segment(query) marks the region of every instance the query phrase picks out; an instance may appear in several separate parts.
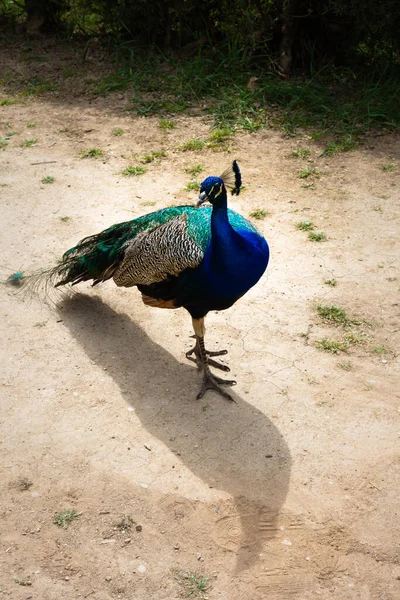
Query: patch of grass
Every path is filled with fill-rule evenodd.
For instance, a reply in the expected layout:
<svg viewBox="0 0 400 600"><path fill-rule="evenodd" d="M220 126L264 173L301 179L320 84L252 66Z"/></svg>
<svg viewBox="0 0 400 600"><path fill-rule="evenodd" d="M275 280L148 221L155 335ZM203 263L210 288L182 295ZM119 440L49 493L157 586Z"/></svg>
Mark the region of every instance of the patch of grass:
<svg viewBox="0 0 400 600"><path fill-rule="evenodd" d="M123 129L119 128L116 128L112 130L112 134L115 136L121 136L125 133Z"/></svg>
<svg viewBox="0 0 400 600"><path fill-rule="evenodd" d="M176 126L176 122L172 120L164 119L160 119L159 122L159 127L164 131L168 131L174 129Z"/></svg>
<svg viewBox="0 0 400 600"><path fill-rule="evenodd" d="M316 340L315 345L317 348L329 353L336 354L343 352L347 352L349 348L349 343L345 341L336 340L329 338L324 338L317 341Z"/></svg>
<svg viewBox="0 0 400 600"><path fill-rule="evenodd" d="M376 205L372 207L374 211L382 213L383 211L382 207L380 205Z"/></svg>
<svg viewBox="0 0 400 600"><path fill-rule="evenodd" d="M252 212L251 212L249 216L258 220L262 220L268 216L268 212L263 209L257 209Z"/></svg>
<svg viewBox="0 0 400 600"><path fill-rule="evenodd" d="M142 207L143 206L154 206L156 205L156 201L145 201L140 203Z"/></svg>
<svg viewBox="0 0 400 600"><path fill-rule="evenodd" d="M199 191L200 189L200 183L199 183L196 181L192 181L188 183L184 189L189 192L192 191Z"/></svg>
<svg viewBox="0 0 400 600"><path fill-rule="evenodd" d="M22 147L31 147L36 145L38 141L36 138L30 138L22 141L20 145Z"/></svg>
<svg viewBox="0 0 400 600"><path fill-rule="evenodd" d="M314 167L306 167L305 169L301 170L298 171L298 177L301 179L306 179L310 177L318 177L320 176L320 172Z"/></svg>
<svg viewBox="0 0 400 600"><path fill-rule="evenodd" d="M389 350L384 346L380 345L376 346L372 349L373 354L374 353L380 355L384 355L389 354Z"/></svg>
<svg viewBox="0 0 400 600"><path fill-rule="evenodd" d="M337 306L333 305L319 305L315 308L320 318L325 322L345 325L350 322L348 318L347 314L345 310Z"/></svg>
<svg viewBox="0 0 400 600"><path fill-rule="evenodd" d="M314 225L311 221L302 221L296 224L296 228L303 231L310 231L314 230L315 226Z"/></svg>
<svg viewBox="0 0 400 600"><path fill-rule="evenodd" d="M310 241L317 242L322 242L327 240L325 233L321 232L310 232L308 236L308 238Z"/></svg>
<svg viewBox="0 0 400 600"><path fill-rule="evenodd" d="M337 286L337 282L336 279L329 279L324 281L324 284L332 287L336 287Z"/></svg>
<svg viewBox="0 0 400 600"><path fill-rule="evenodd" d="M32 122L28 123L27 122L27 127L30 128L34 128L36 127L36 123Z"/></svg>
<svg viewBox="0 0 400 600"><path fill-rule="evenodd" d="M8 143L8 138L5 136L0 136L0 149L5 149L7 147Z"/></svg>
<svg viewBox="0 0 400 600"><path fill-rule="evenodd" d="M365 332L355 331L351 331L345 334L344 341L350 345L364 345L368 343L369 339Z"/></svg>
<svg viewBox="0 0 400 600"><path fill-rule="evenodd" d="M54 183L55 179L53 176L46 176L40 181L44 184L50 184Z"/></svg>
<svg viewBox="0 0 400 600"><path fill-rule="evenodd" d="M26 491L30 489L32 487L33 483L33 482L28 479L29 478L22 477L18 479L17 484L20 490L22 491Z"/></svg>
<svg viewBox="0 0 400 600"><path fill-rule="evenodd" d="M16 104L17 102L16 100L4 99L0 99L0 106L8 106Z"/></svg>
<svg viewBox="0 0 400 600"><path fill-rule="evenodd" d="M122 175L127 177L134 176L139 176L145 173L146 169L145 167L138 165L130 165L124 169L121 173Z"/></svg>
<svg viewBox="0 0 400 600"><path fill-rule="evenodd" d="M22 96L32 96L41 94L47 92L58 92L58 85L53 82L39 80L41 79L37 77L33 77L26 82L26 87L21 93Z"/></svg>
<svg viewBox="0 0 400 600"><path fill-rule="evenodd" d="M387 163L389 164L383 164L381 167L382 170L386 172L394 170L395 166L395 164L391 163Z"/></svg>
<svg viewBox="0 0 400 600"><path fill-rule="evenodd" d="M204 166L201 164L197 164L192 167L185 168L185 172L190 175L194 177L204 170Z"/></svg>
<svg viewBox="0 0 400 600"><path fill-rule="evenodd" d="M21 586L26 587L28 587L32 585L32 582L28 579L24 579L14 578L14 582Z"/></svg>
<svg viewBox="0 0 400 600"><path fill-rule="evenodd" d="M104 152L102 149L96 148L90 148L92 149L82 150L79 154L80 159L92 158L96 159L104 157Z"/></svg>
<svg viewBox="0 0 400 600"><path fill-rule="evenodd" d="M209 578L205 576L199 574L195 572L191 572L187 573L180 574L179 581L183 587L185 592L185 597L190 598L202 599L206 600L206 593L210 590L211 586L209 582Z"/></svg>
<svg viewBox="0 0 400 600"><path fill-rule="evenodd" d="M135 522L130 515L123 515L119 522L116 523L115 526L120 532L125 533L129 532L132 528L132 527L135 523Z"/></svg>
<svg viewBox="0 0 400 600"><path fill-rule="evenodd" d="M58 526L63 528L67 528L70 523L76 518L80 515L74 510L69 509L65 509L59 513L55 515L54 519L54 523Z"/></svg>
<svg viewBox="0 0 400 600"><path fill-rule="evenodd" d="M64 217L60 217L60 220L63 222L67 222L72 218L69 216L62 216Z"/></svg>
<svg viewBox="0 0 400 600"><path fill-rule="evenodd" d="M146 155L145 154L141 160L141 162L142 162L146 164L157 160L161 158L167 157L167 152L162 150L158 151L153 151Z"/></svg>
<svg viewBox="0 0 400 600"><path fill-rule="evenodd" d="M198 152L202 150L205 147L206 143L205 141L195 139L187 142L181 146L181 150L184 151L189 151Z"/></svg>
<svg viewBox="0 0 400 600"><path fill-rule="evenodd" d="M299 147L291 153L291 156L297 158L307 158L309 155L310 157L311 152L308 148Z"/></svg>
<svg viewBox="0 0 400 600"><path fill-rule="evenodd" d="M342 369L346 371L350 371L353 370L354 367L351 361L343 361L337 364Z"/></svg>
<svg viewBox="0 0 400 600"><path fill-rule="evenodd" d="M357 143L355 138L353 134L349 134L335 141L331 141L327 144L326 148L322 154L332 154L340 152L347 152L353 150L357 147Z"/></svg>

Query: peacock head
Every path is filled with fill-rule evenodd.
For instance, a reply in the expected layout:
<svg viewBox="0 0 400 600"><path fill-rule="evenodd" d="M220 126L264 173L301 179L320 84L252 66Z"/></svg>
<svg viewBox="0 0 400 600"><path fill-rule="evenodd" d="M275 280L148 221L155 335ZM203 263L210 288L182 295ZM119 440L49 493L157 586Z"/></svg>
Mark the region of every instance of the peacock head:
<svg viewBox="0 0 400 600"><path fill-rule="evenodd" d="M214 205L220 202L226 202L226 187L230 187L232 195L239 195L242 182L240 170L236 160L234 160L231 167L225 171L220 177L212 176L206 178L201 185L199 199L197 203L197 207L207 201Z"/></svg>

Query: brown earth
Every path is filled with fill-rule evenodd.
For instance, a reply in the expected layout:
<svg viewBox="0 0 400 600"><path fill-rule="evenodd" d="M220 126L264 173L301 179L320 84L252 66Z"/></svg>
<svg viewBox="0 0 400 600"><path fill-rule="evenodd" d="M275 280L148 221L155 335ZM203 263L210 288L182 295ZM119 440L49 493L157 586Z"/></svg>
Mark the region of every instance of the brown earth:
<svg viewBox="0 0 400 600"><path fill-rule="evenodd" d="M81 283L78 294L66 294L52 304L25 300L6 285L1 286L2 373L1 452L0 597L16 600L96 600L174 600L186 595L216 599L332 599L393 600L400 596L399 441L399 207L400 137L396 135L371 139L354 152L325 156L306 134L288 139L276 130L237 135L223 151L181 152L182 142L209 134L209 125L197 116L175 116L176 128L165 134L159 127L159 117L139 117L125 111L130 102L125 93L97 99L84 91L82 70L99 75L102 65L88 61L68 78L60 79L61 91L22 98L3 73L17 72L19 82L42 69L54 74L71 64L71 50L40 64L24 62L15 47L2 53L3 97L18 98L19 103L1 107L0 133L7 141L0 153L2 281L15 271L48 267L75 242L112 224L173 204L195 202L196 193L183 191L190 178L184 169L202 162L205 175L218 175L237 157L246 183L245 192L230 205L246 216L260 208L269 214L257 223L271 245L271 260L266 277L229 311L208 315L207 346L229 349L228 362L237 381L233 405L210 392L200 401L195 400L201 377L183 355L190 346L191 322L186 311L161 311L144 306L137 291L118 289L110 282L95 288ZM121 177L121 170L148 152L162 149L168 154L139 177ZM353 322L345 328L324 323L315 311L318 303L343 307ZM321 338L343 339L347 334L348 352L331 354L315 347ZM328 239L314 243L295 223L309 219ZM66 508L79 514L65 529L54 524L54 518ZM79 151L95 147L105 150L104 159L79 159ZM297 171L315 165L321 177L300 179ZM191 574L207 577L207 592L191 582ZM290 156L299 146L311 149L307 159ZM22 140L36 138L33 147L21 147ZM55 177L52 184L40 183L45 176ZM121 137L111 134L116 127L125 130ZM382 165L391 163L395 168L384 172ZM336 279L335 288L323 282Z"/></svg>

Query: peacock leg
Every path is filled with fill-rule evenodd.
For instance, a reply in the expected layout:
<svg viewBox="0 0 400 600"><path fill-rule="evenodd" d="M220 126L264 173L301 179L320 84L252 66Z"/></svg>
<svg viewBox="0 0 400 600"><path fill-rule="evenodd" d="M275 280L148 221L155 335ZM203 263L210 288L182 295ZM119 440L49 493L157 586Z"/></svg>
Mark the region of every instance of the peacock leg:
<svg viewBox="0 0 400 600"><path fill-rule="evenodd" d="M204 350L208 358L208 364L226 372L230 372L230 368L228 366L218 362L208 357L222 356L227 354L227 350L216 351L212 351ZM191 361L196 363L199 369L202 369L202 364L201 353L198 340L196 336L193 337L196 337L196 342L194 347L186 353L186 358Z"/></svg>
<svg viewBox="0 0 400 600"><path fill-rule="evenodd" d="M200 365L203 371L203 381L200 391L197 396L197 399L201 399L208 389L212 389L224 397L232 401L234 401L230 394L221 388L220 385L226 385L231 386L236 385L236 381L232 380L224 380L212 374L210 370L209 365L215 364L215 362L209 359L206 352L204 342L205 328L204 319L193 319L193 324L196 335L196 343L197 353L194 348L193 351L200 362ZM220 367L219 363L216 364Z"/></svg>

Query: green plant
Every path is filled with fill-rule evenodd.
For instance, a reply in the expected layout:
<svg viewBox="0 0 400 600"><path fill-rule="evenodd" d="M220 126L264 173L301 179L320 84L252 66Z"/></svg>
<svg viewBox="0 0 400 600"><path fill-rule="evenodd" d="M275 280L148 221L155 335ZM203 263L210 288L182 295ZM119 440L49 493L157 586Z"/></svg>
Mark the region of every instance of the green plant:
<svg viewBox="0 0 400 600"><path fill-rule="evenodd" d="M314 228L314 224L310 221L302 221L296 224L296 228L301 230L304 231L312 231Z"/></svg>
<svg viewBox="0 0 400 600"><path fill-rule="evenodd" d="M139 176L145 173L146 169L145 167L137 165L131 165L127 167L121 172L123 175L127 177L134 176Z"/></svg>
<svg viewBox="0 0 400 600"><path fill-rule="evenodd" d="M17 101L15 100L5 99L1 99L0 102L0 106L9 106L17 103Z"/></svg>
<svg viewBox="0 0 400 600"><path fill-rule="evenodd" d="M175 121L171 120L164 119L160 119L159 122L159 127L164 131L168 131L175 128L177 126L176 125Z"/></svg>
<svg viewBox="0 0 400 600"><path fill-rule="evenodd" d="M200 190L200 184L196 181L192 181L188 183L184 189L189 192L192 191L196 191Z"/></svg>
<svg viewBox="0 0 400 600"><path fill-rule="evenodd" d="M390 353L389 352L389 350L384 346L380 345L373 347L373 353L382 355Z"/></svg>
<svg viewBox="0 0 400 600"><path fill-rule="evenodd" d="M250 217L254 218L258 220L263 220L264 218L268 216L268 212L263 209L257 209L250 213Z"/></svg>
<svg viewBox="0 0 400 600"><path fill-rule="evenodd" d="M308 236L309 241L318 242L326 241L327 238L326 237L325 233L321 232L315 233L317 232L310 232Z"/></svg>
<svg viewBox="0 0 400 600"><path fill-rule="evenodd" d="M5 149L7 147L8 143L8 138L5 136L0 136L0 149Z"/></svg>
<svg viewBox="0 0 400 600"><path fill-rule="evenodd" d="M90 148L92 149L82 150L79 154L80 159L93 158L95 159L104 157L104 151L98 148Z"/></svg>
<svg viewBox="0 0 400 600"><path fill-rule="evenodd" d="M318 177L320 176L320 172L314 167L306 167L305 169L301 170L298 171L298 177L301 179L306 179L310 177Z"/></svg>
<svg viewBox="0 0 400 600"><path fill-rule="evenodd" d="M67 528L70 523L76 518L80 515L74 510L69 509L65 509L59 513L55 515L54 522L57 526L64 528Z"/></svg>
<svg viewBox="0 0 400 600"><path fill-rule="evenodd" d="M26 491L30 489L33 484L34 483L27 478L23 477L22 477L18 479L18 486L21 491Z"/></svg>
<svg viewBox="0 0 400 600"><path fill-rule="evenodd" d="M44 184L49 184L54 183L55 179L53 176L46 176L40 181Z"/></svg>
<svg viewBox="0 0 400 600"><path fill-rule="evenodd" d="M161 150L162 151L153 151L148 154L143 156L143 157L140 162L146 163L150 163L158 159L163 158L167 156L167 154L165 151Z"/></svg>
<svg viewBox="0 0 400 600"><path fill-rule="evenodd" d="M325 280L324 283L326 285L328 285L332 287L336 287L337 285L337 283L336 279L327 279L329 280Z"/></svg>
<svg viewBox="0 0 400 600"><path fill-rule="evenodd" d="M293 157L299 158L307 158L309 155L310 157L311 151L307 148L305 148L299 147L291 153L292 158Z"/></svg>
<svg viewBox="0 0 400 600"><path fill-rule="evenodd" d="M63 222L67 222L72 218L69 216L62 216L64 217L60 217L60 220Z"/></svg>
<svg viewBox="0 0 400 600"><path fill-rule="evenodd" d="M316 308L319 317L325 322L344 325L350 322L344 309L334 305L318 305Z"/></svg>
<svg viewBox="0 0 400 600"><path fill-rule="evenodd" d="M194 177L204 170L204 166L201 164L197 164L192 167L185 168L185 172L190 175Z"/></svg>
<svg viewBox="0 0 400 600"><path fill-rule="evenodd" d="M36 123L32 122L31 122L27 124L27 127L30 128L34 128L36 127Z"/></svg>
<svg viewBox="0 0 400 600"><path fill-rule="evenodd" d="M395 164L391 163L387 163L389 164L385 164L381 167L383 171L390 171L394 170L395 166Z"/></svg>
<svg viewBox="0 0 400 600"><path fill-rule="evenodd" d="M344 341L335 340L330 338L324 338L317 341L316 340L315 345L317 348L329 353L337 354L340 352L347 352L350 344L348 342Z"/></svg>
<svg viewBox="0 0 400 600"><path fill-rule="evenodd" d="M112 134L115 136L122 136L124 134L124 130L120 128L116 128L112 130Z"/></svg>
<svg viewBox="0 0 400 600"><path fill-rule="evenodd" d="M181 146L181 150L184 151L192 151L197 152L203 149L206 143L207 142L205 142L201 140L195 139L187 142Z"/></svg>
<svg viewBox="0 0 400 600"><path fill-rule="evenodd" d="M353 134L349 134L335 141L331 141L327 144L326 148L322 154L331 154L341 152L345 152L353 150L357 147L357 143Z"/></svg>
<svg viewBox="0 0 400 600"><path fill-rule="evenodd" d="M205 593L211 588L208 577L203 576L198 574L194 572L186 573L180 576L180 581L182 584L185 591L185 597L197 598L206 600Z"/></svg>
<svg viewBox="0 0 400 600"><path fill-rule="evenodd" d="M20 146L23 147L31 147L36 145L38 140L34 138L29 138L31 139L26 139L21 142Z"/></svg>
<svg viewBox="0 0 400 600"><path fill-rule="evenodd" d="M337 364L342 369L346 371L350 371L354 368L352 363L349 361L343 361Z"/></svg>

